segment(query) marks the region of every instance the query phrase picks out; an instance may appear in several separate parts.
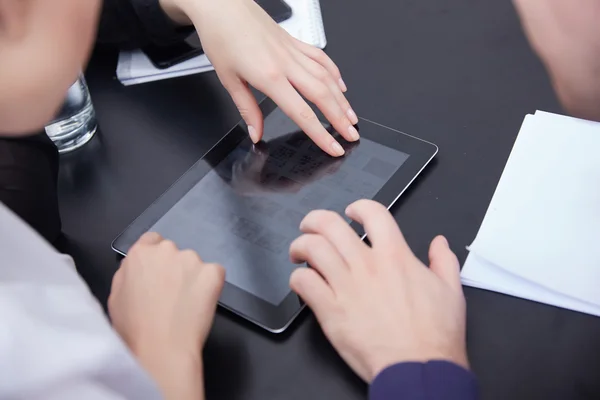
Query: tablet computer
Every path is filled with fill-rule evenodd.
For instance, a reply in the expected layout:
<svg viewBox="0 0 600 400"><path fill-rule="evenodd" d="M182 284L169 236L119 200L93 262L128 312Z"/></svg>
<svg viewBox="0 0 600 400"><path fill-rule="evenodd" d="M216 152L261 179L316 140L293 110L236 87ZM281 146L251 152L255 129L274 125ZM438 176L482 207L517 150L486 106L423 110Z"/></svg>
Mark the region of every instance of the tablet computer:
<svg viewBox="0 0 600 400"><path fill-rule="evenodd" d="M325 127L333 133L347 151L341 159L331 157L318 148L271 100L267 99L260 103L265 118L264 141L254 146L250 140L245 123L240 123L229 132L123 232L112 244L114 250L124 256L142 234L154 230L180 247L196 250L205 262L217 262L226 268L226 282L219 302L221 306L274 333L283 332L304 307L303 301L289 289L289 277L294 269L304 267L290 263L288 251L290 243L300 235L299 224L307 213L315 209L330 209L344 215L344 210L350 203L363 198L374 199L389 208L437 153L435 145L362 118L357 125L362 138L356 143L345 142L320 115ZM362 235L361 228L353 223L353 228Z"/></svg>

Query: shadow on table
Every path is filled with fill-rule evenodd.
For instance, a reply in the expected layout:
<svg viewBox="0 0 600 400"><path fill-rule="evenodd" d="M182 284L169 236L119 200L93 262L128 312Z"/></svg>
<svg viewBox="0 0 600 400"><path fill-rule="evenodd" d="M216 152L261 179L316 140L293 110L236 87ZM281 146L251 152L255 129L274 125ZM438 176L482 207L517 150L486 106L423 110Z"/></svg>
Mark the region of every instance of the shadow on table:
<svg viewBox="0 0 600 400"><path fill-rule="evenodd" d="M316 318L310 318L309 335L310 339L307 343L309 350L314 356L319 358L320 364L326 365L337 374L341 375L342 381L347 382L352 385L354 392L364 392L366 399L367 386L347 365L334 348L324 334Z"/></svg>
<svg viewBox="0 0 600 400"><path fill-rule="evenodd" d="M107 302L112 282L112 274L107 274L106 270L109 266L101 264L101 268L94 262L90 263L89 260L94 260L93 256L84 244L75 239L64 234L62 234L56 244L57 249L62 253L70 255L73 259L78 273L86 283L93 295L100 303L106 312Z"/></svg>
<svg viewBox="0 0 600 400"><path fill-rule="evenodd" d="M287 330L279 334L272 334L240 317L226 310L219 308L218 315L225 318L249 331L268 338L277 343L284 343L290 340L293 335L301 335L306 337L304 351L310 354L309 358L321 369L325 368L329 370L342 381L352 386L352 391L367 394L367 386L346 364L337 353L323 333L313 314L308 308L304 309ZM244 394L235 392L239 388L244 388L243 379L249 379L247 360L243 357L244 351L240 346L230 346L229 341L219 338L219 342L209 341L205 349L207 393L207 398L212 393L218 393L220 397L232 400L242 398ZM221 379L224 373L229 377L225 380ZM225 382L236 382L236 385L229 385ZM231 340L232 345L236 342Z"/></svg>
<svg viewBox="0 0 600 400"><path fill-rule="evenodd" d="M246 353L238 341L229 338L221 332L219 336L211 335L206 343L203 352L205 391L207 398L211 398L211 394L218 394L218 398L232 400L244 398L243 388L246 387L245 381L249 378Z"/></svg>

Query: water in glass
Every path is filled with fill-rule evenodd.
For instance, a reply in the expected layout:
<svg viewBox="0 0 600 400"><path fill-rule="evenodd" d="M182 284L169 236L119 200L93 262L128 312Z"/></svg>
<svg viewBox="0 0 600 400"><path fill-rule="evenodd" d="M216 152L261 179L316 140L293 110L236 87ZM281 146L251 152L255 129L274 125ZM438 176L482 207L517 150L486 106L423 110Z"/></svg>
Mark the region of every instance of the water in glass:
<svg viewBox="0 0 600 400"><path fill-rule="evenodd" d="M65 153L76 149L87 143L94 135L97 129L97 123L94 109L89 91L84 77L81 75L78 79L69 89L64 103L56 118L45 127L46 134L50 137L57 147L60 153Z"/></svg>

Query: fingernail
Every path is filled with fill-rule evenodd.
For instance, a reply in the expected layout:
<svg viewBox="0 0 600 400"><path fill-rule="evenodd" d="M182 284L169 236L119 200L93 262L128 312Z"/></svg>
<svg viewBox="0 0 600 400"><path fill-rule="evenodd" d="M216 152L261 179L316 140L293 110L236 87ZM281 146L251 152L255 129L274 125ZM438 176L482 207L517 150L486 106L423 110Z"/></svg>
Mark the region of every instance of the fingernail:
<svg viewBox="0 0 600 400"><path fill-rule="evenodd" d="M439 236L441 243L442 243L447 247L449 247L449 244L447 240L444 236Z"/></svg>
<svg viewBox="0 0 600 400"><path fill-rule="evenodd" d="M253 143L257 143L258 141L258 136L256 131L254 127L250 125L248 125L248 132L251 139Z"/></svg>
<svg viewBox="0 0 600 400"><path fill-rule="evenodd" d="M333 150L334 154L338 156L342 156L345 152L341 145L336 141L333 141L331 145L331 149Z"/></svg>
<svg viewBox="0 0 600 400"><path fill-rule="evenodd" d="M348 90L346 85L342 78L339 79L339 83L340 89L343 91L341 92L346 92Z"/></svg>
<svg viewBox="0 0 600 400"><path fill-rule="evenodd" d="M353 110L352 108L349 108L347 112L347 115L350 120L350 122L354 125L358 123L358 118L356 114Z"/></svg>
<svg viewBox="0 0 600 400"><path fill-rule="evenodd" d="M359 134L355 127L351 125L348 130L349 134L352 139L352 141L356 141L360 139Z"/></svg>

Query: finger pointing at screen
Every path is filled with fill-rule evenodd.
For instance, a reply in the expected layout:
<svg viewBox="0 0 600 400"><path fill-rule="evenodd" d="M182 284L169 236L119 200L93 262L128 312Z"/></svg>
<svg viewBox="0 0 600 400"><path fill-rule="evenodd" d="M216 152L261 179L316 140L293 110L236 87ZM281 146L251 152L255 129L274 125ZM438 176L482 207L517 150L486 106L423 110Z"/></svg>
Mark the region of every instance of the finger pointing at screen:
<svg viewBox="0 0 600 400"><path fill-rule="evenodd" d="M249 128L249 134L255 143L261 140L263 133L263 116L255 98L250 90L249 84L274 100L287 115L324 151L334 157L342 156L345 150L320 123L315 114L304 98L315 104L330 122L338 133L348 141L356 141L360 137L354 126L359 120L344 95L346 89L337 66L323 51L295 39L281 27L253 0L192 1L187 0L162 0L169 14L185 23L185 15L196 27L204 50L215 69L219 78L232 97Z"/></svg>

